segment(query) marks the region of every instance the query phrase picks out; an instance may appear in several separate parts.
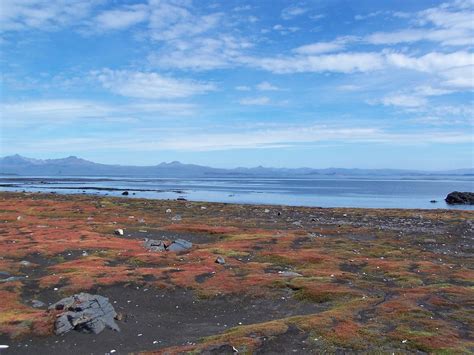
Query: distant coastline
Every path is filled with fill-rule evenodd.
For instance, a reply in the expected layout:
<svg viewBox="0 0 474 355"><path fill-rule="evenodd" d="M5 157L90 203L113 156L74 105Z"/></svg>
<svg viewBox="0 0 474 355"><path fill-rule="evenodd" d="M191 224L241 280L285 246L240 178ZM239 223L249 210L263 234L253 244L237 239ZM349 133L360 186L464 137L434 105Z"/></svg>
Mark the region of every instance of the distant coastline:
<svg viewBox="0 0 474 355"><path fill-rule="evenodd" d="M176 161L168 163L161 163L153 166L111 165L97 163L73 156L59 159L34 159L16 155L0 158L0 176L48 176L52 177L77 176L95 176L124 177L128 176L139 177L223 177L267 177L274 178L289 177L309 178L322 177L397 177L417 177L450 176L474 177L474 168L437 171L431 171L400 169L369 169L347 168L328 168L320 169L304 167L300 168L283 168L261 167L247 168L239 167L231 169L216 168L193 164L184 164Z"/></svg>

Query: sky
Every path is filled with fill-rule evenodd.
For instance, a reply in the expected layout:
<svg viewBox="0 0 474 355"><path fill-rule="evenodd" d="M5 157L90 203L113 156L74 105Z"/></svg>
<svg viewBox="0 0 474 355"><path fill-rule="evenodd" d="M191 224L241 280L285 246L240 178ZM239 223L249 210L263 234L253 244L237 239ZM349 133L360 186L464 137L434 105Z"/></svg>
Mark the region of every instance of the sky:
<svg viewBox="0 0 474 355"><path fill-rule="evenodd" d="M365 0L258 0L252 1L218 0L1 0L0 5L0 51L1 85L0 156L19 154L33 158L58 158L73 155L101 163L151 165L174 160L217 167L255 166L292 167L400 168L436 170L474 167L474 0L433 1Z"/></svg>

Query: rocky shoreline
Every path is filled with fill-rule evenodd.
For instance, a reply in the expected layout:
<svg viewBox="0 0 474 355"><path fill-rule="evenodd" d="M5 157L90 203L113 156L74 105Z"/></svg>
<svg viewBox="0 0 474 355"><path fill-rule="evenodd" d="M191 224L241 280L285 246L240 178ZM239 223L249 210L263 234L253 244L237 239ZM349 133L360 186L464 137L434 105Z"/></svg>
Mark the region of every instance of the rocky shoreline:
<svg viewBox="0 0 474 355"><path fill-rule="evenodd" d="M302 353L368 351L413 352L473 352L470 303L473 298L474 211L325 208L246 205L83 196L9 193L1 192L0 197L0 240L2 247L0 262L0 313L0 345L9 346L1 354L125 353L138 352L168 353L297 352ZM99 330L56 335L58 320L70 330ZM103 323L91 309L98 299L107 321ZM72 296L86 292L79 303L68 303ZM57 305L67 303L66 315Z"/></svg>

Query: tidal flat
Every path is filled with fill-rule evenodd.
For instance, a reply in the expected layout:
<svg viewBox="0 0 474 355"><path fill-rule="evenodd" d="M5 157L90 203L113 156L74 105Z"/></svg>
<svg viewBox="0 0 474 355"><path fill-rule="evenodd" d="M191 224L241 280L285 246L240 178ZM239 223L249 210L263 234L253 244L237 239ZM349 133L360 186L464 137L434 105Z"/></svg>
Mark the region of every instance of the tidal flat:
<svg viewBox="0 0 474 355"><path fill-rule="evenodd" d="M474 351L474 243L474 211L437 209L428 210L297 207L122 198L101 196L0 192L0 345L8 345L2 354L151 353L162 354L195 353L328 353L359 352L468 353ZM63 298L81 292L106 296L117 312L118 333L107 328L101 334L88 334L72 331L62 336L54 335L56 313L48 311L48 306ZM192 248L182 251L151 251L144 247L144 238L168 242L179 239L191 242Z"/></svg>

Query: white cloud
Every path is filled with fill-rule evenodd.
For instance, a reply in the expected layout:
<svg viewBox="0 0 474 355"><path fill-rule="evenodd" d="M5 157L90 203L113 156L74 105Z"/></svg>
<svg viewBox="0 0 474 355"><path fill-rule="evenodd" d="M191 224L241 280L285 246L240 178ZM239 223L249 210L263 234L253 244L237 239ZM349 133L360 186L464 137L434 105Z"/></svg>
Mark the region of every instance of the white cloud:
<svg viewBox="0 0 474 355"><path fill-rule="evenodd" d="M121 122L145 118L151 115L155 118L158 113L162 116L171 116L190 115L196 113L196 106L190 104L182 103L155 102L151 103L136 102L112 105L112 104L88 100L71 100L58 99L54 100L35 100L7 102L0 105L0 114L2 118L2 125L12 127L20 126L21 127L37 127L42 125L52 125L69 123L75 121L87 122L98 121L102 122L107 121Z"/></svg>
<svg viewBox="0 0 474 355"><path fill-rule="evenodd" d="M280 24L279 24L272 26L272 30L277 31L281 34L284 35L285 35L296 32L300 30L300 28L296 26L284 26Z"/></svg>
<svg viewBox="0 0 474 355"><path fill-rule="evenodd" d="M360 38L355 36L339 36L335 40L327 42L318 42L306 45L301 46L294 49L293 48L293 52L304 55L320 54L324 53L328 53L341 51L345 48L347 44L360 41Z"/></svg>
<svg viewBox="0 0 474 355"><path fill-rule="evenodd" d="M281 16L284 20L289 20L302 15L306 13L309 9L300 6L294 5L282 9Z"/></svg>
<svg viewBox="0 0 474 355"><path fill-rule="evenodd" d="M176 40L169 42L160 52L151 54L148 58L152 65L168 68L173 68L197 70L211 70L221 68L225 68L237 65L243 50L252 47L252 44L245 39L226 34L221 34L214 37L200 37Z"/></svg>
<svg viewBox="0 0 474 355"><path fill-rule="evenodd" d="M440 73L441 76L444 80L443 84L448 87L455 89L462 90L464 89L469 90L474 90L474 65L469 65L465 66L462 66L451 68Z"/></svg>
<svg viewBox="0 0 474 355"><path fill-rule="evenodd" d="M387 95L380 100L374 100L368 103L380 103L386 106L392 106L403 107L409 109L409 111L413 112L413 109L423 109L423 111L426 111L425 106L427 106L429 97L451 94L454 91L443 88L434 87L430 85L422 85L398 93L394 93Z"/></svg>
<svg viewBox="0 0 474 355"><path fill-rule="evenodd" d="M201 15L197 15L190 7L188 2L179 2L155 0L149 0L149 25L150 35L153 40L160 41L165 41L174 39L185 38L201 35L217 26L222 19L222 14L216 13Z"/></svg>
<svg viewBox="0 0 474 355"><path fill-rule="evenodd" d="M453 1L449 3L444 3L437 7L430 8L419 12L412 16L412 21L417 27L391 32L378 32L367 36L365 39L368 43L379 45L387 44L390 45L402 43L411 43L419 41L428 41L437 42L445 46L470 46L474 45L474 23L473 19L474 15L474 2L470 1L461 2L459 1ZM404 14L405 18L409 16Z"/></svg>
<svg viewBox="0 0 474 355"><path fill-rule="evenodd" d="M33 149L41 151L61 151L72 148L76 151L85 151L92 150L97 151L97 147L104 149L114 149L132 151L161 151L165 150L180 151L209 151L243 149L264 149L276 147L282 147L301 146L324 142L359 143L373 143L399 145L443 144L472 143L472 136L469 132L446 130L425 130L421 132L391 132L378 128L359 127L355 126L347 127L315 125L307 126L290 126L279 128L269 128L253 129L249 131L230 132L220 132L204 134L192 131L184 133L168 132L164 135L154 131L150 132L142 131L140 135L132 135L139 138L130 138L130 131L126 135L120 134L112 134L106 137L83 137L79 136L72 139L56 139L40 140L24 142L20 147L26 151Z"/></svg>
<svg viewBox="0 0 474 355"><path fill-rule="evenodd" d="M246 86L240 85L242 86L237 86L236 85L235 90L240 91L249 91L253 90L250 88L252 87Z"/></svg>
<svg viewBox="0 0 474 355"><path fill-rule="evenodd" d="M262 97L254 97L244 98L239 101L239 102L241 105L252 106L262 106L270 104L271 102L270 98L264 96Z"/></svg>
<svg viewBox="0 0 474 355"><path fill-rule="evenodd" d="M464 30L454 29L409 29L405 30L390 32L378 32L370 35L365 38L366 42L377 45L389 44L390 45L402 43L411 43L424 40L429 41L438 42L444 45L459 46L470 45L474 44L474 40L471 38L474 33L469 33Z"/></svg>
<svg viewBox="0 0 474 355"><path fill-rule="evenodd" d="M241 57L242 63L275 73L284 74L292 73L315 72L334 72L345 73L366 72L378 70L385 67L385 61L383 55L373 52L347 52L345 53L331 54L315 56L299 56L277 57L264 57L260 58L252 57Z"/></svg>
<svg viewBox="0 0 474 355"><path fill-rule="evenodd" d="M446 70L455 67L461 67L470 65L474 65L474 54L464 51L460 51L446 54L444 53L434 52L428 53L419 57L409 56L399 53L391 53L387 55L388 62L396 67L421 71L424 72L433 72L441 70Z"/></svg>
<svg viewBox="0 0 474 355"><path fill-rule="evenodd" d="M350 92L354 91L358 91L362 89L362 87L358 85L350 84L344 84L346 85L341 85L336 88L341 91L346 91Z"/></svg>
<svg viewBox="0 0 474 355"><path fill-rule="evenodd" d="M104 30L117 30L124 29L137 24L143 22L147 19L148 15L148 7L142 4L138 4L140 5L129 6L122 9L105 11L101 13L95 18L94 25Z"/></svg>
<svg viewBox="0 0 474 355"><path fill-rule="evenodd" d="M93 77L101 83L103 87L112 92L123 96L148 99L170 99L187 97L215 90L215 86L209 83L205 83L184 79L179 80L174 78L163 76L157 73L151 72L139 72L133 71L104 69L101 71L92 73Z"/></svg>
<svg viewBox="0 0 474 355"><path fill-rule="evenodd" d="M397 95L389 95L385 97L381 100L381 103L386 106L398 106L412 108L416 108L427 105L427 100L423 97L408 95L399 94Z"/></svg>
<svg viewBox="0 0 474 355"><path fill-rule="evenodd" d="M354 16L354 19L357 21L365 20L366 19L379 16L382 15L390 14L390 12L380 11L376 11L363 15L359 14Z"/></svg>
<svg viewBox="0 0 474 355"><path fill-rule="evenodd" d="M94 6L100 3L92 0L2 0L0 7L0 30L5 31L17 31L34 29L35 30L55 30L73 24L87 17Z"/></svg>
<svg viewBox="0 0 474 355"><path fill-rule="evenodd" d="M256 85L257 90L264 91L276 91L280 90L278 87L266 81L264 81Z"/></svg>
<svg viewBox="0 0 474 355"><path fill-rule="evenodd" d="M300 54L317 54L333 52L340 51L344 49L345 45L341 43L335 42L316 42L318 43L314 43L302 46L294 49L294 52Z"/></svg>

